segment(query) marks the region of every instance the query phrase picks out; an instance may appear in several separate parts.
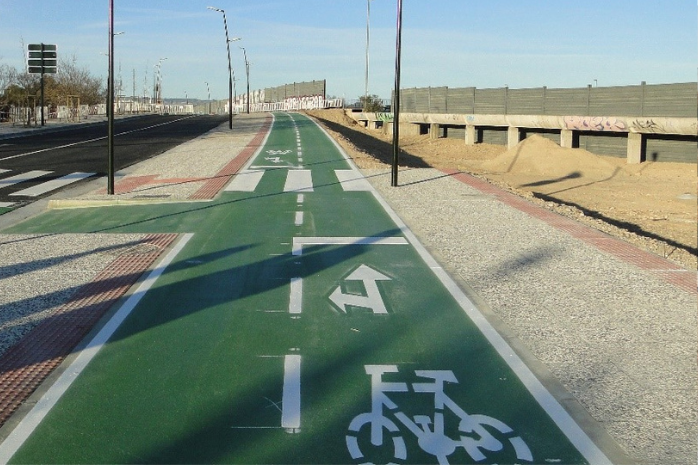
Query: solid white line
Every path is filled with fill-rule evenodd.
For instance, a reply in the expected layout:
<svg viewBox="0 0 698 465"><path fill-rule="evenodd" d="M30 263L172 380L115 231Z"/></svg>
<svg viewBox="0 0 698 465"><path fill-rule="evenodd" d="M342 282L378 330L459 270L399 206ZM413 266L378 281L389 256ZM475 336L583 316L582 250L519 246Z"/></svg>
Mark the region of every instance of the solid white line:
<svg viewBox="0 0 698 465"><path fill-rule="evenodd" d="M287 176L284 187L284 192L313 192L313 187L311 170L289 170Z"/></svg>
<svg viewBox="0 0 698 465"><path fill-rule="evenodd" d="M224 190L226 192L231 192L235 191L240 192L253 192L255 191L265 172L264 170L245 170L235 175L232 180Z"/></svg>
<svg viewBox="0 0 698 465"><path fill-rule="evenodd" d="M301 355L286 355L284 362L284 376L282 402L282 410L281 427L292 430L296 430L300 428L301 424L300 410L301 404L301 379L300 375L301 363Z"/></svg>
<svg viewBox="0 0 698 465"><path fill-rule="evenodd" d="M290 282L290 291L289 314L302 314L302 302L303 282L303 278L292 278Z"/></svg>
<svg viewBox="0 0 698 465"><path fill-rule="evenodd" d="M492 325L431 255L414 234L372 185L371 190L374 196L412 245L426 264L432 269L436 276L448 290L464 311L512 370L526 387L531 394L571 442L589 463L603 465L613 465L608 458L541 382L500 334L496 331ZM355 164L342 148L320 125L316 123L353 169L360 173Z"/></svg>
<svg viewBox="0 0 698 465"><path fill-rule="evenodd" d="M8 462L68 389L72 383L87 366L137 305L146 293L155 283L167 267L181 251L193 236L193 234L184 234L177 244L159 263L157 267L151 271L146 279L139 285L137 289L119 309L99 332L79 354L67 369L47 391L0 446L0 463L4 464Z"/></svg>
<svg viewBox="0 0 698 465"><path fill-rule="evenodd" d="M94 175L96 173L91 173L75 172L57 179L51 180L29 188L9 194L11 196L22 196L35 197L71 184Z"/></svg>
<svg viewBox="0 0 698 465"><path fill-rule="evenodd" d="M52 173L51 171L34 170L6 178L0 180L0 188L8 187L19 183L32 180Z"/></svg>
<svg viewBox="0 0 698 465"><path fill-rule="evenodd" d="M0 208L8 208L15 204L14 203L6 202L0 202Z"/></svg>
<svg viewBox="0 0 698 465"><path fill-rule="evenodd" d="M5 173L10 171L12 170L4 169L0 169L0 174Z"/></svg>
<svg viewBox="0 0 698 465"><path fill-rule="evenodd" d="M304 202L304 194L298 194L297 201L298 204L303 204Z"/></svg>
<svg viewBox="0 0 698 465"><path fill-rule="evenodd" d="M392 237L371 236L367 237L293 237L292 255L297 256L301 256L303 247L309 245L407 245L409 244L405 238L401 237Z"/></svg>

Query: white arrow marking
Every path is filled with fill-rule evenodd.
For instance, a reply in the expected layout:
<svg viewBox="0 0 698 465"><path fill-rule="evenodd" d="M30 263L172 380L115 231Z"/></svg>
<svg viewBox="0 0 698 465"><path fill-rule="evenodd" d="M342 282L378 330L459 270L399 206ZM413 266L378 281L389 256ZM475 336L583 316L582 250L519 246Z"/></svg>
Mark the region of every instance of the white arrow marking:
<svg viewBox="0 0 698 465"><path fill-rule="evenodd" d="M387 281L392 279L365 265L362 265L345 279L348 281L363 281L367 296L351 294L344 294L339 286L330 296L330 300L341 310L346 313L348 305L371 309L374 314L388 314L376 281Z"/></svg>

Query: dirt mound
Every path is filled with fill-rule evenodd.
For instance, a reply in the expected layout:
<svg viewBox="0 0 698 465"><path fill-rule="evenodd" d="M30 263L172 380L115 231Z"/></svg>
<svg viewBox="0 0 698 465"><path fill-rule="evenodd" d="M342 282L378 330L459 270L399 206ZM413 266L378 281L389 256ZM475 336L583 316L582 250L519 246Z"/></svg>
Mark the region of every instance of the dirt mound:
<svg viewBox="0 0 698 465"><path fill-rule="evenodd" d="M553 141L538 135L532 135L512 149L488 144L465 145L462 139L432 139L428 136L401 136L401 167L430 166L441 169L454 169L473 173L540 204L675 261L693 270L697 267L696 194L696 165L691 163L646 162L629 166L623 158L596 155L585 150L562 148ZM320 110L309 113L323 122L328 129L361 168L388 168L392 157L392 134L366 129L345 114L343 110Z"/></svg>
<svg viewBox="0 0 698 465"><path fill-rule="evenodd" d="M584 179L590 181L595 181L609 178L617 174L619 167L609 162L606 158L581 149L562 148L550 139L534 134L494 159L482 163L481 168L490 172L499 174L504 173L541 177L552 179Z"/></svg>

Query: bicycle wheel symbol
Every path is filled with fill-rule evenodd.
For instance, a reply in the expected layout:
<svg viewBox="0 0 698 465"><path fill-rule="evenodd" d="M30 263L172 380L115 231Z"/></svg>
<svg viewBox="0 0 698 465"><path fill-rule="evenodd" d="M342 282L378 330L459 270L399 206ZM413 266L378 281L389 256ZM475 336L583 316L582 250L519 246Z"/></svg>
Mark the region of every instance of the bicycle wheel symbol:
<svg viewBox="0 0 698 465"><path fill-rule="evenodd" d="M365 413L359 415L353 419L349 427L349 432L346 437L347 448L353 460L364 460L365 456L359 444L359 436L365 437L373 435L373 431L361 434L362 428L365 432L367 424L369 429L379 426L381 430L385 428L392 440L392 452L388 451L381 455L387 454L391 459L406 460L407 454L406 446L403 437L394 435L400 431L396 424L385 417L375 418L371 413ZM365 445L365 448L373 446L385 448L381 433L381 439L379 444L373 444L373 441L364 441L370 443ZM374 464L370 462L359 462L363 465ZM390 461L387 465L396 465L396 462Z"/></svg>

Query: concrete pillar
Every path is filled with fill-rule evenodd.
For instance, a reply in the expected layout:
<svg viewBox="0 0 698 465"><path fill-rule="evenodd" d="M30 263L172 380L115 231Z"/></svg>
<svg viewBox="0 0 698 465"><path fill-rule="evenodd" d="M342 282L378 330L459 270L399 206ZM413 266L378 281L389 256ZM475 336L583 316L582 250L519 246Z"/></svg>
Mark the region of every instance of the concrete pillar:
<svg viewBox="0 0 698 465"><path fill-rule="evenodd" d="M368 129L373 130L377 129L377 121L370 121L370 119L367 123L368 125Z"/></svg>
<svg viewBox="0 0 698 465"><path fill-rule="evenodd" d="M569 129L562 129L560 137L560 146L564 148L574 148L574 131Z"/></svg>
<svg viewBox="0 0 698 465"><path fill-rule="evenodd" d="M520 131L518 127L509 127L508 130L508 139L507 148L512 148L517 145L520 141Z"/></svg>
<svg viewBox="0 0 698 465"><path fill-rule="evenodd" d="M439 137L440 124L431 123L429 129L430 139L438 139Z"/></svg>
<svg viewBox="0 0 698 465"><path fill-rule="evenodd" d="M475 145L477 141L476 131L476 127L472 125L466 125L465 130L465 144L468 145Z"/></svg>
<svg viewBox="0 0 698 465"><path fill-rule="evenodd" d="M627 150L627 163L632 164L637 164L642 162L645 158L645 148L646 150L644 135L639 133L634 133L630 132L632 133L628 133Z"/></svg>

